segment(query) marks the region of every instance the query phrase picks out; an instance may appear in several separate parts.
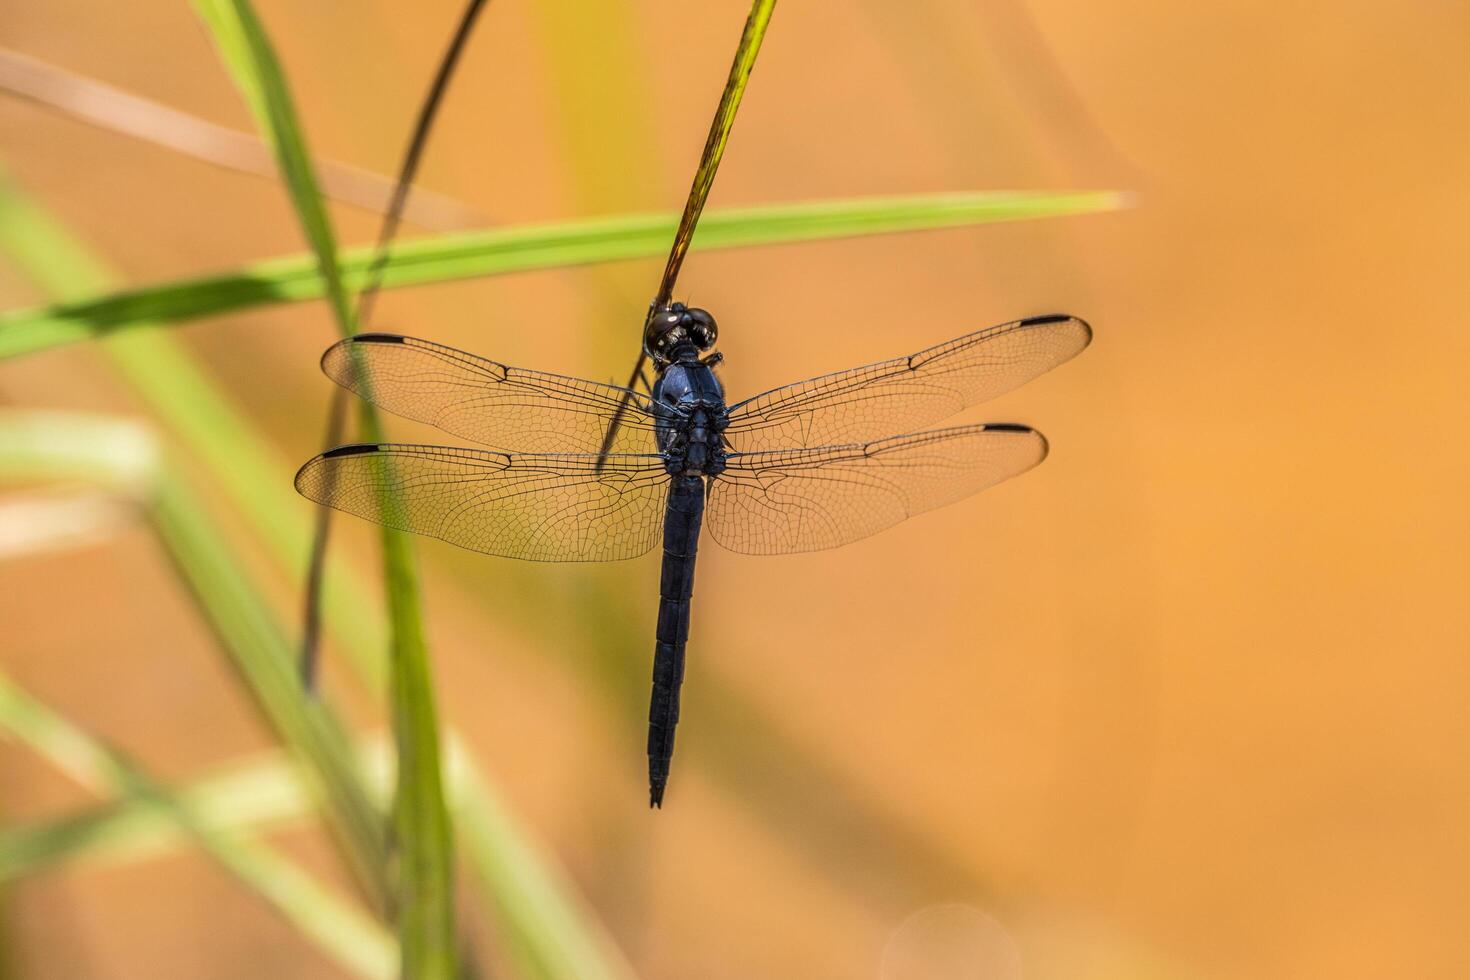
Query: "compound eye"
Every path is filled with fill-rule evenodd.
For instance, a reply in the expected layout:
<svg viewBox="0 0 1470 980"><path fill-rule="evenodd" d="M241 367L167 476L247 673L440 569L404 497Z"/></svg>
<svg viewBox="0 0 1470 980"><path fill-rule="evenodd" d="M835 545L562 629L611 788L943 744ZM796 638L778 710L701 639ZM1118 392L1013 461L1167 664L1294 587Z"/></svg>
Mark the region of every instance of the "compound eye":
<svg viewBox="0 0 1470 980"><path fill-rule="evenodd" d="M689 337L700 351L711 349L716 343L718 331L717 325L713 317L704 310L692 309L685 314L688 326Z"/></svg>
<svg viewBox="0 0 1470 980"><path fill-rule="evenodd" d="M666 353L681 330L681 318L679 314L671 312L661 312L649 322L645 338L645 345L650 352L661 356Z"/></svg>

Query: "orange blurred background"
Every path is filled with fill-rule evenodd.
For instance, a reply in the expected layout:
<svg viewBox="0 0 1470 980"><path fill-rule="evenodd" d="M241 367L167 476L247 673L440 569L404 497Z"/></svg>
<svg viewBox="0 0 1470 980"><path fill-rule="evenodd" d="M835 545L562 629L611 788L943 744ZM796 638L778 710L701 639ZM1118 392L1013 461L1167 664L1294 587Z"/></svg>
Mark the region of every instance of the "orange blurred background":
<svg viewBox="0 0 1470 980"><path fill-rule="evenodd" d="M519 818L564 865L642 977L875 977L905 919L952 902L983 912L987 942L1015 944L1026 978L1459 978L1470 974L1466 670L1470 539L1466 304L1470 8L1457 4L1090 4L1067 1L804 4L779 4L710 206L938 190L1116 188L1137 192L1129 211L971 229L692 254L679 293L719 316L730 396L910 351L994 322L1061 309L1089 319L1097 340L1078 360L963 419L1028 422L1048 434L1053 454L1035 473L837 552L763 560L703 549L678 754L665 810L646 810L644 711L659 567L652 558L610 567L528 565L419 544L441 705ZM500 225L680 206L746 10L744 4L490 2L431 145L420 182ZM85 547L0 563L0 657L21 684L175 781L271 743L144 528ZM0 94L3 165L137 284L200 274L303 248L279 185L201 163ZM178 855L144 863L30 876L7 889L2 930L16 977L337 976L338 972L203 858ZM389 174L460 4L303 4L260 0L316 154ZM661 260L391 291L380 297L375 324L526 366L621 382ZM245 132L251 120L186 3L17 0L0 7L0 45ZM178 330L293 462L317 452L329 390L315 363L334 333L322 304L303 304L197 322ZM0 363L0 404L144 413L90 348L79 345ZM2 745L0 774L6 820L61 813L87 799L18 745ZM341 874L323 838L305 829L275 838L325 874ZM344 205L332 213L344 242L370 242L376 216ZM0 262L0 305L13 308L42 299ZM342 519L340 544L371 570L371 530ZM338 668L328 668L327 690L379 724ZM607 616L640 641L598 645ZM278 581L281 614L295 615L295 583ZM436 439L394 419L395 438Z"/></svg>

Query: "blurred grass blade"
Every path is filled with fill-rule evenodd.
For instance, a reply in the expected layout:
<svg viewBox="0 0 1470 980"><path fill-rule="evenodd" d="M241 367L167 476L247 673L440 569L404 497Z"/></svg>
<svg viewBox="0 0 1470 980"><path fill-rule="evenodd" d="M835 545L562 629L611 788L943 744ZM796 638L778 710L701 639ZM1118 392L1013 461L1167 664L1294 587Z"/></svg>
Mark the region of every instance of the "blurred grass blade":
<svg viewBox="0 0 1470 980"><path fill-rule="evenodd" d="M521 976L557 980L631 980L632 969L578 895L566 872L527 838L477 771L463 744L451 737L446 743L446 770L450 798L463 838L467 860L494 904L506 952L521 968ZM126 800L31 825L0 829L0 881L64 863L92 866L148 859L176 850L189 841L177 823L138 800ZM239 764L176 791L179 799L202 818L217 826L263 831L293 824L311 816L311 804L283 758L276 754ZM362 757L375 791L386 797L391 779L391 759L384 743L375 739L363 745Z"/></svg>
<svg viewBox="0 0 1470 980"><path fill-rule="evenodd" d="M698 250L728 248L917 231L1111 211L1127 204L1127 196L1114 192L988 192L984 191L811 202L710 211L701 219ZM237 271L126 290L87 299L0 314L0 357L8 357L82 340L146 322L180 322L254 307L322 298L327 288L314 255L296 255L261 262ZM626 215L535 226L521 226L422 238L398 244L384 267L383 287L390 288L541 269L662 255L678 220L671 214ZM364 248L344 251L340 269L348 288L361 287L375 252Z"/></svg>
<svg viewBox="0 0 1470 980"><path fill-rule="evenodd" d="M398 916L404 975L419 980L449 980L457 975L452 840L440 769L439 731L411 546L405 533L384 527L381 534L393 649L390 689L398 759L398 789L393 806L395 841L399 849L394 911ZM279 165L305 235L313 251L327 299L344 337L356 332L355 319L339 270L336 242L283 73L265 31L248 0L195 0L195 5L213 33L228 68L255 115L259 127L275 148ZM381 429L373 407L365 402L362 407L363 437L370 442L382 442Z"/></svg>
<svg viewBox="0 0 1470 980"><path fill-rule="evenodd" d="M0 563L24 556L66 551L103 543L138 523L138 509L132 502L115 494L93 490L83 490L10 495L0 500Z"/></svg>
<svg viewBox="0 0 1470 980"><path fill-rule="evenodd" d="M119 133L222 168L273 179L278 173L271 150L257 136L233 130L95 79L9 50L0 49L0 91L19 96L97 127ZM378 213L387 211L395 185L388 177L339 162L318 159L318 177L327 197ZM477 227L486 223L483 216L467 205L416 186L404 218L422 227L437 230Z"/></svg>
<svg viewBox="0 0 1470 980"><path fill-rule="evenodd" d="M164 479L152 513L163 542L249 684L286 743L306 755L334 804L327 812L335 814L352 846L347 849L379 908L386 908L388 843L381 812L373 806L365 790L340 723L325 701L307 696L299 687L291 645L261 596L246 584L239 563L195 495L174 478Z"/></svg>
<svg viewBox="0 0 1470 980"><path fill-rule="evenodd" d="M152 464L147 497L150 518L168 553L263 712L311 776L313 784L332 803L328 809L351 864L374 903L382 908L385 898L386 837L380 813L370 799L338 721L325 704L304 697L297 687L288 646L270 611L188 485L155 453L146 454ZM0 416L0 477L23 479L74 479L111 485L126 469L132 479L141 479L135 458L144 456L135 433L121 443L132 448L120 455L115 440L121 425L117 420L73 413L45 412ZM88 466L88 451L96 463Z"/></svg>
<svg viewBox="0 0 1470 980"><path fill-rule="evenodd" d="M490 876L484 891L497 899L499 920L508 934L507 950L517 956L522 976L544 980L632 980L633 971L608 935L574 898L566 875L548 857L540 856L518 832L501 803L470 766L465 768L455 779L457 797L461 800L459 823L468 856L480 874Z"/></svg>
<svg viewBox="0 0 1470 980"><path fill-rule="evenodd" d="M149 806L123 799L76 810L64 816L0 826L0 881L70 867L100 868L137 863L175 853L188 844L187 836L175 822ZM225 827L248 827L260 833L311 820L316 811L291 767L275 756L267 769L211 776L175 789L179 800L199 813L200 818Z"/></svg>
<svg viewBox="0 0 1470 980"><path fill-rule="evenodd" d="M143 425L128 419L63 411L38 409L0 413L0 482L23 483L46 482L78 482L104 489L144 502L153 495L161 468L160 448L153 434Z"/></svg>
<svg viewBox="0 0 1470 980"><path fill-rule="evenodd" d="M272 905L290 923L323 951L352 973L373 980L390 980L395 974L396 951L392 938L374 921L344 901L270 847L239 830L214 823L158 785L119 752L108 747L25 693L4 675L0 673L0 725L25 742L81 784L102 795L116 795L178 827L207 854Z"/></svg>
<svg viewBox="0 0 1470 980"><path fill-rule="evenodd" d="M109 337L101 346L128 382L220 482L224 493L248 516L251 527L283 565L289 566L304 553L310 534L305 510L286 478L292 471L168 330L140 329ZM79 242L0 174L0 245L27 275L59 298L107 289L116 277ZM374 691L382 689L385 627L375 608L360 601L372 585L351 563L340 562L328 579L326 619L357 671ZM120 475L136 471L154 450L151 436L133 424L141 444L125 431L84 433L69 440L53 430L32 436L10 433L32 447L73 460L61 470L87 473L90 456L105 451L118 458ZM524 905L517 896L493 891L519 879L494 864L507 854L526 864L534 850L504 813L494 819L508 845L498 849L483 847L484 834L469 838L467 858L481 889L499 908L514 909ZM549 920L569 931L507 929L504 942L549 943L549 947L506 950L523 962L556 962L562 948L587 950L598 944L578 937L580 931L602 934L596 923L565 916ZM72 828L76 846L127 847L139 839L130 828L136 814L79 816ZM8 862L48 861L50 856L25 849L36 837L28 834L0 852L0 878ZM254 806L269 806L260 796L209 797L244 820ZM610 949L600 973L619 977L621 957ZM458 804L464 819L482 823L472 796ZM542 880L556 877L549 869L540 870ZM472 770L473 762L466 757L458 766ZM562 904L574 909L579 905L567 897ZM8 433L0 428L0 448Z"/></svg>
<svg viewBox="0 0 1470 980"><path fill-rule="evenodd" d="M72 865L94 868L140 862L177 852L189 842L177 824L155 810L131 800L115 800L105 804L79 809L61 817L0 827L0 880ZM172 790L180 801L202 819L220 827L247 828L261 834L311 821L315 816L315 805L289 761L275 751L225 764L213 772ZM386 740L374 739L361 746L359 756L374 800L385 801L390 793L393 763Z"/></svg>

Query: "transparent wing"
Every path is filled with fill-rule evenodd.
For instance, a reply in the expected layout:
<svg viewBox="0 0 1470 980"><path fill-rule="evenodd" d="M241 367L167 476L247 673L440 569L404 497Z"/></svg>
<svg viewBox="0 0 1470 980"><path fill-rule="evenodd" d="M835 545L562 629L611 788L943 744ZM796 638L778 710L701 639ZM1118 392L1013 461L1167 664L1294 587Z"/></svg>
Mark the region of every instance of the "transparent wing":
<svg viewBox="0 0 1470 980"><path fill-rule="evenodd" d="M369 333L339 341L323 354L322 369L332 380L393 414L434 425L448 433L496 448L521 452L556 453L598 452L621 399L627 398L628 405L610 451L616 453L656 452L652 414L656 409L647 397L616 386L511 367L427 341L392 334Z"/></svg>
<svg viewBox="0 0 1470 980"><path fill-rule="evenodd" d="M949 428L893 437L863 444L732 454L723 473L710 481L705 522L713 538L727 549L748 554L784 554L828 549L864 538L919 513L948 504L1030 469L1044 460L1048 446L1042 434L1023 426L990 424Z"/></svg>
<svg viewBox="0 0 1470 980"><path fill-rule="evenodd" d="M599 471L597 454L512 454L443 447L403 445L353 445L336 448L306 463L296 475L295 488L309 499L384 525L437 538L477 552L536 561L604 561L631 558L648 552L660 538L668 478L661 457L650 455L610 455Z"/></svg>
<svg viewBox="0 0 1470 980"><path fill-rule="evenodd" d="M860 442L933 424L963 409L1013 389L1073 357L1087 346L1092 334L1087 322L1063 314L1025 319L984 329L911 355L815 378L770 391L731 406L726 436L739 452Z"/></svg>

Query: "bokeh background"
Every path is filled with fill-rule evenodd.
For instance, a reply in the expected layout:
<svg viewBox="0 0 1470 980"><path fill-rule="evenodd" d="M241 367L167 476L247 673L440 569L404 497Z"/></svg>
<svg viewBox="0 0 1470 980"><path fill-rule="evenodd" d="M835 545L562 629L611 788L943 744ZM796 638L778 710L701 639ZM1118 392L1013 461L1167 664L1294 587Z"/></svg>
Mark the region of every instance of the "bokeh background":
<svg viewBox="0 0 1470 980"><path fill-rule="evenodd" d="M1052 458L1026 477L837 552L777 559L702 553L679 748L666 809L646 809L644 719L658 568L652 558L611 567L528 565L419 544L441 709L514 818L641 978L875 977L925 909L960 904L963 936L988 949L975 977L1458 978L1470 973L1466 554L1470 552L1466 297L1470 9L1461 4L1081 3L1070 0L809 4L778 5L711 206L920 191L1029 188L1133 190L1134 207L1106 215L692 255L679 292L719 316L732 396L912 350L993 322L1062 309L1091 320L1097 340L1079 359L964 419L1030 422L1051 438ZM487 226L680 206L746 6L646 0L546 4L491 0L433 140L420 182ZM123 519L84 543L12 552L0 564L0 663L23 687L174 783L269 748L271 739L145 525ZM187 851L63 866L7 881L1 927L6 967L18 978L345 976L214 864ZM9 173L133 283L174 279L303 248L281 187L0 94L0 154ZM260 2L317 155L389 174L460 4ZM375 323L530 367L608 380L625 373L661 262L652 260L385 292ZM0 46L245 132L252 122L187 3L14 0L0 7ZM315 363L334 333L326 308L314 302L201 321L175 330L281 451L280 481L319 447L329 390ZM152 417L91 345L0 362L0 404ZM0 744L0 813L12 824L63 816L93 799L18 744ZM305 822L270 837L328 879L344 876L324 835ZM327 695L374 732L383 718L328 646ZM344 518L338 545L370 576L375 534ZM344 242L371 241L376 215L344 204L332 211ZM255 556L284 618L296 616L298 581ZM461 917L492 964L498 933L470 895ZM0 261L0 304L15 308L44 298ZM209 497L248 555L254 545L219 493ZM398 439L433 438L393 419Z"/></svg>

